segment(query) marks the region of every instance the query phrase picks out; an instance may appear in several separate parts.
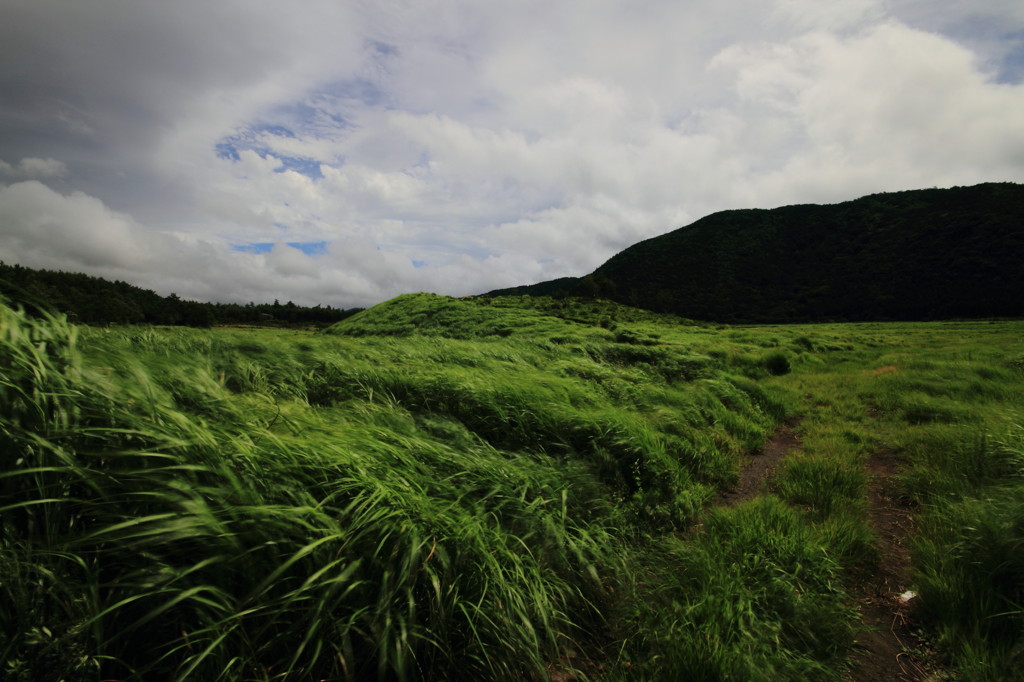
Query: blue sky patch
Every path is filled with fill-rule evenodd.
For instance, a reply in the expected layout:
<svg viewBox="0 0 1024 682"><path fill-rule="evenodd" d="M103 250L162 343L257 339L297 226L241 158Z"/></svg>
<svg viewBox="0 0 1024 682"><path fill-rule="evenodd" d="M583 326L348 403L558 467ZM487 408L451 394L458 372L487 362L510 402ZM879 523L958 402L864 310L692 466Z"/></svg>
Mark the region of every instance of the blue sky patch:
<svg viewBox="0 0 1024 682"><path fill-rule="evenodd" d="M299 250L308 255L312 256L325 255L327 252L328 241L318 241L314 242L287 242L287 245L291 247Z"/></svg>
<svg viewBox="0 0 1024 682"><path fill-rule="evenodd" d="M318 256L326 254L329 241L312 241L308 242L285 242L287 246L294 248L310 256ZM265 254L271 252L278 243L272 242L256 242L247 244L235 244L231 245L232 250L256 254Z"/></svg>
<svg viewBox="0 0 1024 682"><path fill-rule="evenodd" d="M281 165L273 170L277 173L282 173L286 171L291 170L314 179L319 179L323 177L319 161L305 157L292 157L275 155Z"/></svg>
<svg viewBox="0 0 1024 682"><path fill-rule="evenodd" d="M274 242L259 242L261 243L237 244L231 246L232 250L257 254L262 254L269 253L274 247Z"/></svg>
<svg viewBox="0 0 1024 682"><path fill-rule="evenodd" d="M225 159L237 162L240 158L237 147L231 142L227 141L219 142L215 145L215 151L218 158Z"/></svg>
<svg viewBox="0 0 1024 682"><path fill-rule="evenodd" d="M1014 85L1021 83L1024 79L1024 34L1018 36L1014 36L1015 47L1004 56L999 67L998 82L1005 84Z"/></svg>
<svg viewBox="0 0 1024 682"><path fill-rule="evenodd" d="M291 130L281 125L262 125L252 129L258 133L268 133L275 136L281 137L292 138L296 137L295 133Z"/></svg>
<svg viewBox="0 0 1024 682"><path fill-rule="evenodd" d="M320 168L321 160L309 157L286 155L274 150L274 138L285 139L297 139L296 129L309 133L316 137L322 137L316 129L322 126L324 117L321 111L302 103L281 107L281 113L287 118L293 118L298 125L287 126L279 124L262 123L254 124L229 136L222 137L214 146L217 157L235 162L239 161L241 151L246 150L253 151L263 159L272 156L280 162L274 171L280 173L290 170L315 180L321 179L323 175ZM344 118L338 115L330 115L328 126L335 130L351 126ZM311 130L302 130L307 127Z"/></svg>
<svg viewBox="0 0 1024 682"><path fill-rule="evenodd" d="M367 106L386 106L390 100L389 95L375 83L367 79L350 79L336 82L319 90L319 94L343 100L355 100Z"/></svg>
<svg viewBox="0 0 1024 682"><path fill-rule="evenodd" d="M377 40L371 40L366 44L370 49L379 55L388 56L394 56L398 54L398 50L397 46Z"/></svg>

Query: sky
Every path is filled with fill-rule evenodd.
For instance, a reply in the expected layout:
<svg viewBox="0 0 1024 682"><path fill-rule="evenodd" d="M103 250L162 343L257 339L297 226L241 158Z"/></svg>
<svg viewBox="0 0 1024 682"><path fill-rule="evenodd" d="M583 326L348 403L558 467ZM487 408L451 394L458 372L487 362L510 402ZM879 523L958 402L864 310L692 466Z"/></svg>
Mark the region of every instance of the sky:
<svg viewBox="0 0 1024 682"><path fill-rule="evenodd" d="M1024 3L1019 0L31 0L0 1L0 261L92 274L195 300L364 306L416 290L459 296L590 272L623 248L725 209L840 202L875 192L1024 180Z"/></svg>

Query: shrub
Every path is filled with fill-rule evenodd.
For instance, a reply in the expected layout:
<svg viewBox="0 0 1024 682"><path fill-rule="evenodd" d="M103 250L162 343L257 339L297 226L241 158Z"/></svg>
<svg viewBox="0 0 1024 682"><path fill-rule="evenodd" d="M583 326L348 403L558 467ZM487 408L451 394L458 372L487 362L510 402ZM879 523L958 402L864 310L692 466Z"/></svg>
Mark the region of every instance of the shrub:
<svg viewBox="0 0 1024 682"><path fill-rule="evenodd" d="M778 351L770 354L765 357L764 362L765 367L771 375L776 376L787 374L791 371L791 364L788 356L784 352Z"/></svg>

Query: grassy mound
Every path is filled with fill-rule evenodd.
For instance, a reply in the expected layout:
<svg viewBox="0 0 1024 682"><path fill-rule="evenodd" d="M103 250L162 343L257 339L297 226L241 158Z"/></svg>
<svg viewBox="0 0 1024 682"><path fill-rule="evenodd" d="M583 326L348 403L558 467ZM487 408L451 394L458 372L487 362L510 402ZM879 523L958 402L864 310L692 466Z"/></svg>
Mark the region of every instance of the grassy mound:
<svg viewBox="0 0 1024 682"><path fill-rule="evenodd" d="M359 313L328 328L327 333L350 336L407 336L415 334L440 336L448 338L468 339L493 337L504 338L513 334L538 336L547 335L562 335L592 331L575 323L529 309L489 307L482 299L458 299L426 293L403 295Z"/></svg>

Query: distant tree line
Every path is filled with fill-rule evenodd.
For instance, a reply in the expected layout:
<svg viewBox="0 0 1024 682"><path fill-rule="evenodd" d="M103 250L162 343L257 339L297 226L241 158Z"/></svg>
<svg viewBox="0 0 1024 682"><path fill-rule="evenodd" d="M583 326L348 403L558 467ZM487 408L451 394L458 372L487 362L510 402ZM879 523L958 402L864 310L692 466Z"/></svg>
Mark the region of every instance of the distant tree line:
<svg viewBox="0 0 1024 682"><path fill-rule="evenodd" d="M94 325L117 324L146 324L206 327L217 325L306 326L327 326L358 312L361 308L342 309L329 306L300 306L290 301L286 303L208 303L184 300L174 293L164 296L119 280L113 281L78 273L29 268L17 264L9 265L0 261L0 296L31 311L45 310L65 314L71 322Z"/></svg>

